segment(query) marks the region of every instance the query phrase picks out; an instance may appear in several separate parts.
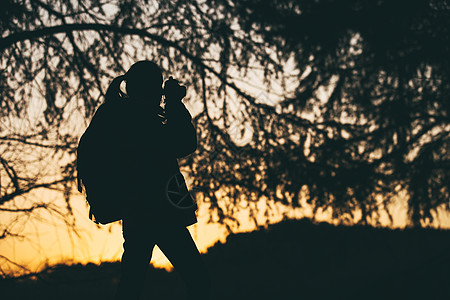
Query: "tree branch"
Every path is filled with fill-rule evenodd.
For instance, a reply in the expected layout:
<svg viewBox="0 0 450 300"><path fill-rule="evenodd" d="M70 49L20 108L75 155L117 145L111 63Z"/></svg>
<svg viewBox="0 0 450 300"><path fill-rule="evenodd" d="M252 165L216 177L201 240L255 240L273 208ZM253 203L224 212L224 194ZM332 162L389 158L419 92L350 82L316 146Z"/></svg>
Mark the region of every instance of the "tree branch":
<svg viewBox="0 0 450 300"><path fill-rule="evenodd" d="M8 47L19 41L36 39L42 37L61 33L65 33L67 34L76 31L106 31L119 33L127 35L136 35L149 38L165 46L173 48L177 50L183 55L191 60L205 70L207 70L213 74L236 92L240 96L247 100L253 105L268 110L274 110L274 108L268 105L260 103L256 103L255 99L238 88L233 82L223 81L220 73L203 63L202 59L192 54L175 42L166 39L160 36L151 33L144 29L120 27L106 24L84 23L79 24L68 24L42 28L34 30L28 31L17 32L0 39L0 51L2 51Z"/></svg>
<svg viewBox="0 0 450 300"><path fill-rule="evenodd" d="M0 211L5 212L13 212L11 213L23 212L28 213L34 211L35 209L42 208L46 208L49 206L46 204L42 204L42 203L40 204L36 204L30 207L26 208L17 208L13 209L5 208L0 207Z"/></svg>
<svg viewBox="0 0 450 300"><path fill-rule="evenodd" d="M71 148L69 143L65 145L51 144L44 144L36 142L28 141L26 136L22 137L1 136L0 136L0 140L8 141L12 141L22 143L27 145L39 147L43 148L56 149L67 149Z"/></svg>
<svg viewBox="0 0 450 300"><path fill-rule="evenodd" d="M41 188L50 188L58 184L64 183L73 180L73 178L62 178L64 179L54 181L52 182L44 183L33 185L24 188L18 189L15 190L15 191L8 194L3 195L0 199L0 205L2 205L7 202L18 196L20 196L28 193L32 191L33 190Z"/></svg>

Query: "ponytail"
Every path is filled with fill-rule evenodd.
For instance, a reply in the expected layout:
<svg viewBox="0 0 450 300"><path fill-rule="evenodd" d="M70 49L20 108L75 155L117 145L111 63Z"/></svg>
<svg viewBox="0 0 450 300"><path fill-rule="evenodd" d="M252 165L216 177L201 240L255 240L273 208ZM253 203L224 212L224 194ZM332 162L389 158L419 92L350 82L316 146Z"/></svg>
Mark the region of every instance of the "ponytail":
<svg viewBox="0 0 450 300"><path fill-rule="evenodd" d="M125 75L121 75L117 77L113 79L113 80L109 86L105 95L105 102L117 101L122 100L126 96L120 89L120 85L123 80L125 80Z"/></svg>

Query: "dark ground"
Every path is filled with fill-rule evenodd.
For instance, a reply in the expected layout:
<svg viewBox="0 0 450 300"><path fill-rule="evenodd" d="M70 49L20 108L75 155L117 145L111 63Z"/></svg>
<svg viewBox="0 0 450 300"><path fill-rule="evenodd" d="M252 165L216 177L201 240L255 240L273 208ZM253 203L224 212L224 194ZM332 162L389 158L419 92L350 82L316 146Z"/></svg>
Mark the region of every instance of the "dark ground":
<svg viewBox="0 0 450 300"><path fill-rule="evenodd" d="M215 244L204 257L210 269L213 282L213 299L358 299L450 299L450 231L423 229L391 230L357 226L351 227L335 226L324 223L315 224L305 219L294 221L285 221L253 232L230 235L225 244ZM118 263L106 263L99 266L93 264L68 266L62 265L52 267L39 274L38 278L4 279L0 281L1 299L112 299L118 278L120 267ZM169 273L163 270L150 268L145 299L183 299L183 285L175 272Z"/></svg>

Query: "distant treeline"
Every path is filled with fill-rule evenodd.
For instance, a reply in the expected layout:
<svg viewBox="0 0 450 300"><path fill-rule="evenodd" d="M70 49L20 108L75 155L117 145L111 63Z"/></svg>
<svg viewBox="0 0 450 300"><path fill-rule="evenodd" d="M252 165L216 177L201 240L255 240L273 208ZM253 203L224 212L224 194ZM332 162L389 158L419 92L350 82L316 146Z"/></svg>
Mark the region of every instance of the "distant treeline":
<svg viewBox="0 0 450 300"><path fill-rule="evenodd" d="M217 243L204 256L210 269L213 282L214 299L293 299L450 299L450 230L416 229L393 230L359 226L335 226L325 223L316 224L306 219L284 221L253 232L233 234L228 237L225 244ZM68 266L62 265L53 266L34 276L1 280L0 287L3 299L111 299L119 276L120 263L105 263L99 266L93 264ZM150 267L145 299L183 299L183 285L176 273Z"/></svg>

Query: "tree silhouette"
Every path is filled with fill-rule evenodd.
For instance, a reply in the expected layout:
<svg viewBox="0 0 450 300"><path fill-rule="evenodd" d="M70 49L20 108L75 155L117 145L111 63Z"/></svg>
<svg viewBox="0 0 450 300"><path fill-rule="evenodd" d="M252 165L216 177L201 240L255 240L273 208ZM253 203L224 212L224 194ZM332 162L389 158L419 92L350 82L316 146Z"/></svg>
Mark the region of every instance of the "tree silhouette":
<svg viewBox="0 0 450 300"><path fill-rule="evenodd" d="M252 68L252 62L267 61L266 66L277 67L261 44L255 44L244 31L227 29L224 14L225 7L217 8L194 2L176 1L151 2L144 1L73 1L11 0L2 4L0 27L2 34L0 41L1 57L1 145L0 150L1 164L1 192L0 205L2 213L9 216L1 219L2 239L19 235L23 226L14 225L27 223L40 210L60 215L70 226L75 226L71 200L75 185L75 152L78 140L96 109L101 103L110 80L127 69L136 60L147 58L159 63L165 72L174 76L190 88L188 98L198 98L198 106L193 99L192 107L204 106L194 120L199 126L200 135L213 129L220 131L207 107L215 109L217 103L224 100L229 90L249 98L231 79L229 68L234 65L234 70L244 71ZM44 190L61 191L66 202L66 206L50 203L38 195ZM230 53L229 39L234 43ZM212 209L220 207L214 201Z"/></svg>
<svg viewBox="0 0 450 300"><path fill-rule="evenodd" d="M389 205L396 196L406 192L411 225L428 225L439 207L449 210L449 88L449 5L447 1L334 1L330 0L266 1L134 1L8 0L2 4L0 15L1 83L0 140L1 180L0 211L15 215L30 214L37 209L50 209L49 204L26 196L42 189L60 190L68 206L51 208L67 220L71 220L71 196L75 182L75 149L80 135L103 98L109 81L126 70L135 60L147 58L159 63L166 74L174 75L189 87L188 102L196 109L194 121L198 131L199 143L197 153L182 160L203 200L209 203L212 218L229 225L239 208L247 206L255 219L260 210L257 200L266 200L265 214L269 214L275 202L298 208L302 199L306 199L316 211L330 209L336 219L377 224L381 211L389 212ZM20 233L12 231L8 218L1 220L2 239Z"/></svg>
<svg viewBox="0 0 450 300"><path fill-rule="evenodd" d="M333 217L354 222L360 212L359 222L379 222L381 210L389 213L389 203L404 192L411 224L420 226L431 223L438 208L449 209L449 88L449 27L450 6L448 1L380 1L372 2L352 0L346 1L321 0L317 1L253 1L237 2L227 8L230 15L239 16L236 20L242 28L274 48L281 61L293 60L298 74L295 95L288 95L274 107L252 105L248 111L254 133L251 145L241 152L240 173L251 181L230 179L230 188L237 184L256 194L256 198L263 196L297 207L304 196L315 209L331 209Z"/></svg>

